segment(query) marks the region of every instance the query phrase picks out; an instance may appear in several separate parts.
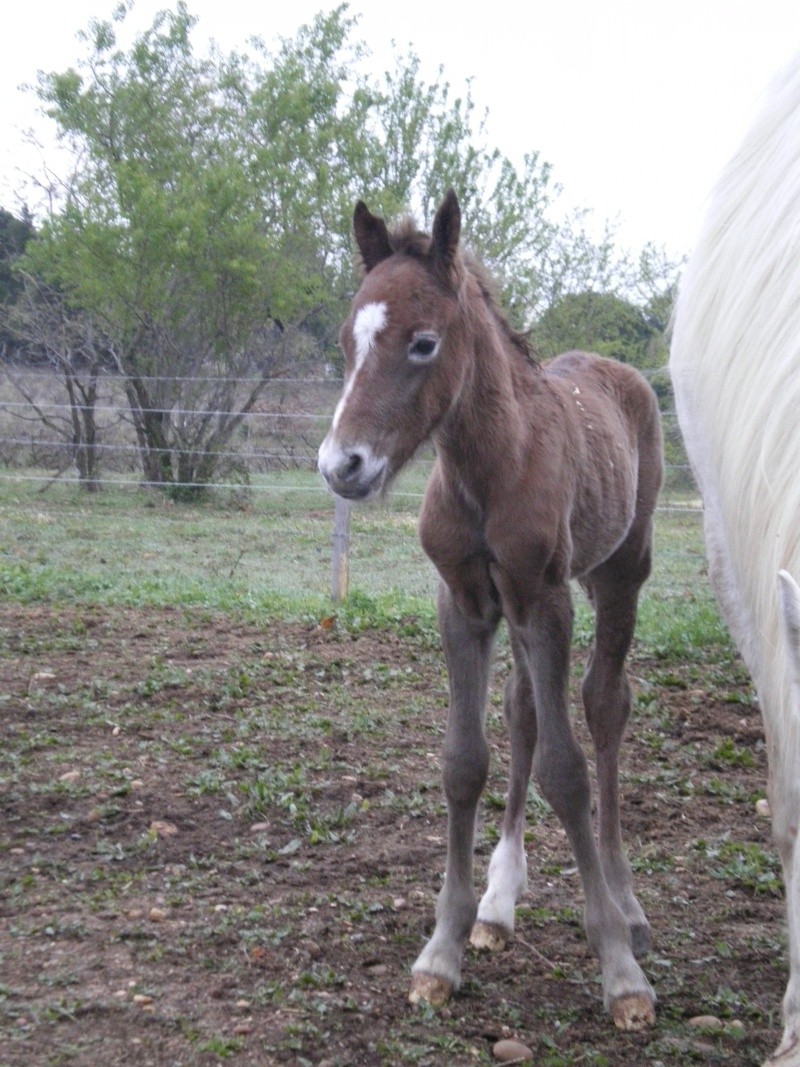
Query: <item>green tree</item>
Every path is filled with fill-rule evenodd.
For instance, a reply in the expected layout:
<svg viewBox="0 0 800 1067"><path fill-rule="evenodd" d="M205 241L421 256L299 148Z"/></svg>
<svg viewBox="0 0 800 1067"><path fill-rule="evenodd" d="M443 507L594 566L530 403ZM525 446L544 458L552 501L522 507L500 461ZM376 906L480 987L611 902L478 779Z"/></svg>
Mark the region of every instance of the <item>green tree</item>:
<svg viewBox="0 0 800 1067"><path fill-rule="evenodd" d="M551 357L562 351L576 349L592 351L644 368L652 365L652 343L657 331L644 309L611 292L586 292L568 293L544 312L535 325L533 336L538 351L545 357Z"/></svg>
<svg viewBox="0 0 800 1067"><path fill-rule="evenodd" d="M422 80L420 60L413 51L396 56L380 85L365 95L370 102L364 195L373 209L391 217L407 209L427 228L444 191L453 184L462 207L463 229L474 252L494 276L502 302L516 326L530 329L543 312L568 295L585 291L622 292L638 299L646 288L664 284L675 268L650 247L637 260L617 250L614 229L607 224L596 239L591 236L589 211L574 211L566 215L560 211L561 187L554 181L553 168L534 151L525 154L519 166L486 142L486 117L478 114L468 82L464 94L454 95L442 68L431 85Z"/></svg>
<svg viewBox="0 0 800 1067"><path fill-rule="evenodd" d="M194 20L182 2L123 50L116 39L131 4L121 4L110 21L93 20L83 38L83 55L74 68L41 76L39 93L62 138L74 150L75 168L25 258L26 271L94 324L124 381L147 482L173 487L202 486L219 474L225 448L271 377L297 367L310 336L328 353L355 277L349 232L353 205L360 196L390 217L410 208L425 227L447 186L457 187L472 248L496 276L501 298L517 327L530 326L572 294L623 292L642 272L616 252L611 231L595 242L581 213L561 218L551 167L531 151L519 167L486 143L485 117L477 115L470 88L456 96L442 74L427 85L414 52L398 58L378 85L359 73L363 47L352 39L356 23L344 4L317 17L271 51L259 40L248 53L196 55L192 43ZM569 306L551 314L553 332Z"/></svg>
<svg viewBox="0 0 800 1067"><path fill-rule="evenodd" d="M31 272L61 289L73 304L94 316L107 336L125 382L147 481L179 486L206 484L218 470L219 455L272 376L285 369L302 321L337 299L330 273L341 272L346 231L332 191L341 142L353 132L353 118L341 106L341 48L349 28L342 9L318 19L291 43L285 43L271 68L235 56L196 58L190 41L194 20L181 2L174 12L164 12L127 52L118 48L114 23L94 21L84 38L87 54L76 69L43 76L39 92L62 135L72 146L79 164L68 182L62 207L48 218L27 263ZM113 17L122 22L128 10L122 6ZM339 241L320 240L329 230ZM244 390L236 379L252 379Z"/></svg>

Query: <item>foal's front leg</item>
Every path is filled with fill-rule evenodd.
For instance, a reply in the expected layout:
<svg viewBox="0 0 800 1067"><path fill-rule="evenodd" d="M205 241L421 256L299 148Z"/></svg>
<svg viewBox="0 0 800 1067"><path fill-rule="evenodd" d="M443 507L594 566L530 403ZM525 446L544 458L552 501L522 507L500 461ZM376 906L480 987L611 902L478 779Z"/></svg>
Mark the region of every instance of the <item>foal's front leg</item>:
<svg viewBox="0 0 800 1067"><path fill-rule="evenodd" d="M489 753L484 734L483 723L497 619L475 621L467 618L458 607L446 585L442 583L439 590L438 607L441 636L449 674L450 702L443 755L443 780L448 809L448 836L445 880L437 901L435 930L413 966L412 983L409 998L413 1002L425 1001L435 1006L442 1005L460 985L463 950L476 915L477 905L473 883L473 852L477 805L488 774Z"/></svg>

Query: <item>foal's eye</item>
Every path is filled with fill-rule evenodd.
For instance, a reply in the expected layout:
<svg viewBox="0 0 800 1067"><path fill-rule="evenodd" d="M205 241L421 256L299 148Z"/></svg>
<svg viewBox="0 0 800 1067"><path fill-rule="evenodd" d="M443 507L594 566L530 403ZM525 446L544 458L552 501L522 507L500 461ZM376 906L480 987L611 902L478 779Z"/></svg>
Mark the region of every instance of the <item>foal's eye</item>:
<svg viewBox="0 0 800 1067"><path fill-rule="evenodd" d="M433 359L437 352L439 345L439 338L436 334L430 333L421 333L413 338L408 349L408 355L411 362L424 363Z"/></svg>

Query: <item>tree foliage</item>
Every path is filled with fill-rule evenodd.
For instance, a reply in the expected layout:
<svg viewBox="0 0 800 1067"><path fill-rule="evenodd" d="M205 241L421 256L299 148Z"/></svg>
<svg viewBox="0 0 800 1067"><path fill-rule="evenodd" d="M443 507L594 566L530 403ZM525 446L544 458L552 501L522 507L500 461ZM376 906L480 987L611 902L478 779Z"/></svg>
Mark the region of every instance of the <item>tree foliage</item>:
<svg viewBox="0 0 800 1067"><path fill-rule="evenodd" d="M295 146L296 158L315 159L314 143L331 143L336 133L340 70L329 65L346 27L339 13L320 20L266 69L235 56L196 58L190 41L194 21L182 3L174 12L163 12L127 52L118 48L114 24L94 21L85 39L89 54L77 70L43 76L39 91L61 133L73 146L79 164L66 186L63 208L49 217L29 258L30 270L61 289L73 304L94 316L111 339L117 368L124 376L147 481L182 486L207 483L218 470L218 454L251 409L268 378L286 367L289 340L305 318L331 299L315 229L320 223L319 206L330 201L324 180L314 185L301 166L293 166L286 131L303 132L309 143ZM244 390L235 380L252 379ZM201 376L213 383L198 389Z"/></svg>
<svg viewBox="0 0 800 1067"><path fill-rule="evenodd" d="M123 376L147 481L175 486L205 484L218 472L218 457L272 375L298 366L304 338L315 337L323 360L331 360L332 342L354 274L349 231L353 204L360 196L390 217L409 209L427 226L445 189L456 186L473 249L496 276L501 296L514 322L556 336L579 302L594 293L618 327L634 332L635 312L624 315L608 294L625 289L642 274L615 252L611 233L598 242L589 238L583 215L561 218L551 168L532 150L519 167L486 143L485 118L478 117L470 89L455 95L442 72L428 85L416 54L399 55L381 81L372 81L363 73L362 54L346 4L319 16L272 50L256 39L247 53L197 55L191 39L195 21L182 1L125 48L119 44L130 0L109 21L93 20L83 38L83 55L73 69L41 75L38 94L64 141L72 147L75 167L26 256L25 268L106 336L114 370Z"/></svg>
<svg viewBox="0 0 800 1067"><path fill-rule="evenodd" d="M659 332L648 318L645 309L611 292L600 293L589 290L577 293L568 293L545 311L536 324L534 334L537 347L542 355L551 356L568 349L581 349L591 351L642 367L652 365L651 344Z"/></svg>

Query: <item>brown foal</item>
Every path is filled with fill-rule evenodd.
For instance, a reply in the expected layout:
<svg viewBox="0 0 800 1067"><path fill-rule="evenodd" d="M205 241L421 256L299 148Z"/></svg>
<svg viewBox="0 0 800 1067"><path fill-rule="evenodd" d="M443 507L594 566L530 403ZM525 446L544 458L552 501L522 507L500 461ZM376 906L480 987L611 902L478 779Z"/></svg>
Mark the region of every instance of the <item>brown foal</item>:
<svg viewBox="0 0 800 1067"><path fill-rule="evenodd" d="M513 932L515 903L527 885L523 830L530 771L567 831L585 890L587 936L601 964L604 1001L619 1028L640 1029L654 1022L655 996L635 958L648 949L649 927L634 892L620 832L618 751L632 702L624 664L634 630L638 591L650 572L653 511L662 476L661 429L655 396L643 378L630 367L580 351L563 354L544 367L531 360L526 342L503 318L482 270L460 249L460 208L451 190L438 209L430 237L405 224L393 232L361 202L355 209L354 230L366 273L340 337L346 360L345 388L319 455L319 468L334 493L356 501L378 497L423 442L432 438L437 453L420 516L420 541L439 572L438 615L451 688L442 769L449 816L446 874L437 905L435 930L413 967L411 1000L440 1004L460 985L463 951L469 936L478 947L501 948ZM506 685L504 707L511 743L511 776L502 835L490 861L487 890L478 905L473 887L473 850L477 807L488 773L489 754L483 726L495 633L502 616L506 621L516 666ZM597 840L592 827L587 763L568 722L568 684L573 611L569 583L574 577L585 587L596 613L596 637L583 684L583 704L597 755L599 822Z"/></svg>

